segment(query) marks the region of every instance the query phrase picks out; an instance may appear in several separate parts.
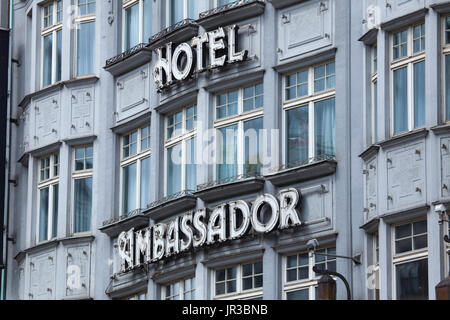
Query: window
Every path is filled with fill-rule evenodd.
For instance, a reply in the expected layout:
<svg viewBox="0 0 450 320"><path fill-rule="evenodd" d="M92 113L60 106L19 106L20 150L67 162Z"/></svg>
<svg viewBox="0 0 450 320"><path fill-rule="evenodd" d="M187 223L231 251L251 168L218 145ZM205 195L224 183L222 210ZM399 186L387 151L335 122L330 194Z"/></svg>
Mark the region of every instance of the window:
<svg viewBox="0 0 450 320"><path fill-rule="evenodd" d="M39 176L38 183L39 219L37 236L38 242L48 241L57 237L58 210L59 182L59 154L55 154L39 159Z"/></svg>
<svg viewBox="0 0 450 320"><path fill-rule="evenodd" d="M377 129L378 99L377 94L378 96L378 84L377 61L377 46L373 46L371 49L371 85L370 120L371 118L370 125L370 143L374 144L378 141L377 133Z"/></svg>
<svg viewBox="0 0 450 320"><path fill-rule="evenodd" d="M127 2L124 1L123 10L123 30L124 37L123 42L123 52L141 43L147 43L151 35L152 0L130 0Z"/></svg>
<svg viewBox="0 0 450 320"><path fill-rule="evenodd" d="M162 290L161 294L162 300L195 300L195 277L179 281L163 286L162 285Z"/></svg>
<svg viewBox="0 0 450 320"><path fill-rule="evenodd" d="M74 148L74 164L72 176L73 184L73 233L76 234L91 232L92 199L93 163L93 145L87 145Z"/></svg>
<svg viewBox="0 0 450 320"><path fill-rule="evenodd" d="M261 138L260 138L263 127L263 117L264 97L263 84L259 83L244 88L226 91L215 96L215 104L216 118L215 122L217 151L216 156L216 176L218 180L227 179L241 175L255 175L260 174L262 165L260 150Z"/></svg>
<svg viewBox="0 0 450 320"><path fill-rule="evenodd" d="M371 289L373 294L373 298L376 300L380 300L380 289L379 268L379 233L377 232L371 235L372 253L371 261L372 265L372 270L374 278L374 284L373 282L374 287L370 288Z"/></svg>
<svg viewBox="0 0 450 320"><path fill-rule="evenodd" d="M444 99L445 103L444 118L445 122L450 122L450 16L444 18L444 43L443 50L445 67L444 70L444 77L445 81L444 88Z"/></svg>
<svg viewBox="0 0 450 320"><path fill-rule="evenodd" d="M263 264L261 260L257 262L244 264L214 270L213 274L214 282L214 291L215 299L255 300L261 299L263 292Z"/></svg>
<svg viewBox="0 0 450 320"><path fill-rule="evenodd" d="M146 208L150 201L150 126L148 125L122 136L121 175L122 186L121 199L121 214L126 215L131 212L138 209Z"/></svg>
<svg viewBox="0 0 450 320"><path fill-rule="evenodd" d="M42 69L41 86L44 87L48 86L61 80L62 38L62 0L53 1L42 7L42 23L41 34L42 40L41 44L42 48Z"/></svg>
<svg viewBox="0 0 450 320"><path fill-rule="evenodd" d="M172 114L169 114L166 118L166 140L165 144L166 164L166 195L168 196L185 190L194 191L197 185L196 180L197 171L196 170L196 139L197 117L197 105L194 104Z"/></svg>
<svg viewBox="0 0 450 320"><path fill-rule="evenodd" d="M425 24L420 24L392 34L392 60L391 64L392 78L392 131L393 135L400 134L421 127L425 126Z"/></svg>
<svg viewBox="0 0 450 320"><path fill-rule="evenodd" d="M394 251L393 262L395 279L394 283L396 296L397 300L423 300L428 299L428 280L427 221L425 220L394 226L393 230L394 234Z"/></svg>
<svg viewBox="0 0 450 320"><path fill-rule="evenodd" d="M134 295L124 298L123 300L137 301L138 300L147 300L147 292L140 292L142 293L138 293Z"/></svg>
<svg viewBox="0 0 450 320"><path fill-rule="evenodd" d="M167 21L169 22L168 25L169 26L173 25L185 19L194 19L194 20L198 18L198 0L167 0L168 8L167 13L168 11L168 17Z"/></svg>
<svg viewBox="0 0 450 320"><path fill-rule="evenodd" d="M78 0L78 16L76 20L78 27L76 31L76 49L77 55L75 72L77 76L82 76L89 75L94 73L95 49L95 20L96 0Z"/></svg>
<svg viewBox="0 0 450 320"><path fill-rule="evenodd" d="M325 155L335 155L335 62L329 62L315 66L284 76L284 104L283 102L285 128L284 135L284 158L286 164L301 163L315 157Z"/></svg>
<svg viewBox="0 0 450 320"><path fill-rule="evenodd" d="M446 242L446 249L445 247L446 253L447 270L447 274L450 274L450 243ZM450 222L447 222L447 235L450 239Z"/></svg>
<svg viewBox="0 0 450 320"><path fill-rule="evenodd" d="M315 274L313 270L315 264L319 269L324 270L336 271L336 258L332 256L336 255L336 249L334 248L326 248L315 251L316 255L311 252L307 252L290 255L283 257L283 288L283 298L287 300L315 300L316 293L316 289L320 275Z"/></svg>

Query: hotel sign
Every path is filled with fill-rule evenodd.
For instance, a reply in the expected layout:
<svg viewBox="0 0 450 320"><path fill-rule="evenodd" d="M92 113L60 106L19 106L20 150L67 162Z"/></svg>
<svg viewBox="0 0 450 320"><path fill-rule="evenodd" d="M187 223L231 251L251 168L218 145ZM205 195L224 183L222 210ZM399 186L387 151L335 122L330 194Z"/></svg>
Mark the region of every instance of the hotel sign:
<svg viewBox="0 0 450 320"><path fill-rule="evenodd" d="M171 42L164 47L156 49L158 59L153 70L153 78L159 90L169 86L178 81L182 81L190 77L194 73L200 73L210 69L216 68L246 60L248 53L247 49L236 53L238 46L238 26L234 25L229 27L223 28L222 27L193 38L189 43L182 43L175 47Z"/></svg>
<svg viewBox="0 0 450 320"><path fill-rule="evenodd" d="M193 248L197 249L207 245L241 238L247 234L251 228L257 233L263 234L271 232L277 228L281 230L301 225L297 208L300 202L299 192L294 187L280 191L279 200L270 194L265 194L258 197L251 206L247 202L242 200L232 201L218 206L209 213L204 209L175 218L167 224L161 223L135 232L134 228L119 235L118 242L118 252L121 262L121 271L124 272L145 264L150 264L187 251ZM261 212L263 207L270 207L269 214L262 219Z"/></svg>

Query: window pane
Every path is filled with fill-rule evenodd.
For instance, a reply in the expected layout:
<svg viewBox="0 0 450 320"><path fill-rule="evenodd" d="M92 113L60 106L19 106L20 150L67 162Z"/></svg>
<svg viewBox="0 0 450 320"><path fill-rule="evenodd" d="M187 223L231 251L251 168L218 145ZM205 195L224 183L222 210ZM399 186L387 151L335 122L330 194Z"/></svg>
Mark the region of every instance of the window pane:
<svg viewBox="0 0 450 320"><path fill-rule="evenodd" d="M220 295L225 294L225 283L223 282L221 283L216 283L216 295Z"/></svg>
<svg viewBox="0 0 450 320"><path fill-rule="evenodd" d="M420 127L425 125L425 66L425 62L414 63L414 120L415 128Z"/></svg>
<svg viewBox="0 0 450 320"><path fill-rule="evenodd" d="M137 193L136 187L137 181L136 183L137 175L137 163L132 164L123 168L123 180L122 203L122 214L126 214L136 209L137 209L136 198L136 191Z"/></svg>
<svg viewBox="0 0 450 320"><path fill-rule="evenodd" d="M253 288L253 278L251 277L247 277L249 278L243 278L242 284L243 288L243 290L249 290Z"/></svg>
<svg viewBox="0 0 450 320"><path fill-rule="evenodd" d="M150 202L150 157L147 157L141 161L141 178L140 182L141 186L140 193L140 207L142 208L146 208L146 207Z"/></svg>
<svg viewBox="0 0 450 320"><path fill-rule="evenodd" d="M170 0L169 17L169 24L172 25L182 20L183 20L183 0Z"/></svg>
<svg viewBox="0 0 450 320"><path fill-rule="evenodd" d="M95 35L95 22L89 22L87 23L81 23L79 27L77 41L77 75L81 76L95 73L94 72L94 57Z"/></svg>
<svg viewBox="0 0 450 320"><path fill-rule="evenodd" d="M416 235L422 234L427 232L427 222L425 219L424 221L416 222L413 225L413 234Z"/></svg>
<svg viewBox="0 0 450 320"><path fill-rule="evenodd" d="M58 30L56 34L56 46L57 44L56 53L56 77L55 81L57 81L57 82L61 80L61 69L62 63L61 65L62 53L62 30Z"/></svg>
<svg viewBox="0 0 450 320"><path fill-rule="evenodd" d="M135 46L139 43L139 3L131 7L127 8L125 12L126 19L125 20L125 51Z"/></svg>
<svg viewBox="0 0 450 320"><path fill-rule="evenodd" d="M50 34L46 36L45 35L43 42L43 85L44 87L50 85L52 82L52 48L53 36L54 35Z"/></svg>
<svg viewBox="0 0 450 320"><path fill-rule="evenodd" d="M407 238L407 239L396 241L396 252L397 254L407 252L412 250L412 243L411 238Z"/></svg>
<svg viewBox="0 0 450 320"><path fill-rule="evenodd" d="M57 184L53 186L53 206L52 211L53 209L52 216L52 238L56 238L57 236L58 213L58 209L59 185Z"/></svg>
<svg viewBox="0 0 450 320"><path fill-rule="evenodd" d="M263 128L263 117L244 122L245 148L245 160L244 173L251 174L259 174L261 169L261 160L259 156L260 146L260 132Z"/></svg>
<svg viewBox="0 0 450 320"><path fill-rule="evenodd" d="M292 163L305 160L309 158L308 152L309 148L308 134L309 130L309 121L308 106L305 106L293 109L286 112L287 119L286 134L286 144L287 162Z"/></svg>
<svg viewBox="0 0 450 320"><path fill-rule="evenodd" d="M335 98L330 99L315 103L315 156L324 155L335 155Z"/></svg>
<svg viewBox="0 0 450 320"><path fill-rule="evenodd" d="M143 3L143 43L147 43L152 34L152 30L151 26L152 22L151 16L152 18L152 0L144 0Z"/></svg>
<svg viewBox="0 0 450 320"><path fill-rule="evenodd" d="M450 55L446 55L445 58L445 86L446 90L445 94L446 106L446 121L450 121ZM450 20L450 18L447 19Z"/></svg>
<svg viewBox="0 0 450 320"><path fill-rule="evenodd" d="M418 261L402 264L396 266L396 275L397 295L397 299L402 300L428 300L428 259L424 259Z"/></svg>
<svg viewBox="0 0 450 320"><path fill-rule="evenodd" d="M186 143L186 153L187 151L186 157L187 161L186 168L186 189L189 190L195 191L196 189L196 156L195 158L196 152L196 140L194 137L193 139L187 140Z"/></svg>
<svg viewBox="0 0 450 320"><path fill-rule="evenodd" d="M407 68L405 67L394 71L394 88L393 92L394 96L394 134L402 133L403 132L408 131L408 105L407 72Z"/></svg>
<svg viewBox="0 0 450 320"><path fill-rule="evenodd" d="M411 224L404 224L406 225L397 226L395 229L395 235L396 239L400 239L402 238L409 237L412 235L411 230Z"/></svg>
<svg viewBox="0 0 450 320"><path fill-rule="evenodd" d="M181 191L181 179L182 173L181 169L182 169L181 165L182 161L181 155L182 151L181 144L177 145L167 149L167 195L171 195L177 193Z"/></svg>
<svg viewBox="0 0 450 320"><path fill-rule="evenodd" d="M40 242L48 240L48 222L49 200L49 188L45 188L40 190L40 205L39 226L39 240Z"/></svg>
<svg viewBox="0 0 450 320"><path fill-rule="evenodd" d="M216 270L216 281L224 281L225 279L225 269L219 269L221 270Z"/></svg>
<svg viewBox="0 0 450 320"><path fill-rule="evenodd" d="M289 292L286 293L286 299L289 300L309 300L309 289L305 289L301 290Z"/></svg>
<svg viewBox="0 0 450 320"><path fill-rule="evenodd" d="M231 280L233 281L227 281L226 290L227 288L227 293L232 293L237 291L236 282L236 280Z"/></svg>
<svg viewBox="0 0 450 320"><path fill-rule="evenodd" d="M74 233L88 232L91 228L91 220L92 198L92 178L87 178L85 179L76 179L74 182Z"/></svg>
<svg viewBox="0 0 450 320"><path fill-rule="evenodd" d="M217 165L217 179L223 179L233 177L237 175L237 125L233 125L224 128L218 129L217 134L217 142L218 150L217 154L218 158Z"/></svg>
<svg viewBox="0 0 450 320"><path fill-rule="evenodd" d="M287 270L287 280L288 282L292 281L296 281L297 279L297 269L290 269L292 270Z"/></svg>

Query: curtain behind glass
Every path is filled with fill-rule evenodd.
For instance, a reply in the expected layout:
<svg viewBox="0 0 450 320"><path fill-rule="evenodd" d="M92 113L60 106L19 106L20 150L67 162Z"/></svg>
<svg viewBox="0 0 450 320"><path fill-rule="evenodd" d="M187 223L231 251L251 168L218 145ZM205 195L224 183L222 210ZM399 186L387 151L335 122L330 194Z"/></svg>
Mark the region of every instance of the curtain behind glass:
<svg viewBox="0 0 450 320"><path fill-rule="evenodd" d="M152 14L152 0L144 0L143 3L143 42L146 43L148 42L150 37L152 36L151 28L152 18L151 20Z"/></svg>
<svg viewBox="0 0 450 320"><path fill-rule="evenodd" d="M58 213L58 203L59 189L59 185L57 184L53 186L53 206L52 211L53 209L52 215L53 213L52 220L52 238L56 238L57 236Z"/></svg>
<svg viewBox="0 0 450 320"><path fill-rule="evenodd" d="M94 56L95 34L95 22L89 22L87 23L81 23L79 26L77 44L77 75L80 76L91 74L94 72Z"/></svg>
<svg viewBox="0 0 450 320"><path fill-rule="evenodd" d="M408 111L407 106L408 102L407 83L407 67L405 67L394 71L394 131L394 135L402 132L408 131Z"/></svg>
<svg viewBox="0 0 450 320"><path fill-rule="evenodd" d="M62 30L58 30L56 34L57 35L56 39L57 41L56 46L57 44L56 61L56 81L60 81L61 79L61 75L62 59Z"/></svg>
<svg viewBox="0 0 450 320"><path fill-rule="evenodd" d="M309 121L308 106L303 106L287 111L286 114L287 123L286 130L286 145L287 163L292 163L305 160L309 158L309 143L308 139Z"/></svg>
<svg viewBox="0 0 450 320"><path fill-rule="evenodd" d="M173 25L182 20L183 20L183 10L184 6L183 4L183 0L170 0L169 17L169 21L170 25Z"/></svg>
<svg viewBox="0 0 450 320"><path fill-rule="evenodd" d="M79 233L86 232L90 231L91 227L91 221L92 199L92 178L86 178L84 179L76 179L74 182L74 233Z"/></svg>
<svg viewBox="0 0 450 320"><path fill-rule="evenodd" d="M52 81L52 48L53 36L54 35L50 34L44 37L43 46L43 85L44 87L50 85Z"/></svg>
<svg viewBox="0 0 450 320"><path fill-rule="evenodd" d="M136 209L137 209L136 199L136 195L137 189L136 191L137 181L137 162L123 168L123 172L122 201L122 214L126 214Z"/></svg>
<svg viewBox="0 0 450 320"><path fill-rule="evenodd" d="M40 190L40 205L39 226L39 242L40 242L48 240L48 221L49 199L49 189L48 187Z"/></svg>
<svg viewBox="0 0 450 320"><path fill-rule="evenodd" d="M197 6L198 0L188 0L187 4L188 6L188 18L195 19L199 18L198 17L198 8Z"/></svg>
<svg viewBox="0 0 450 320"><path fill-rule="evenodd" d="M323 155L335 155L335 98L331 98L326 100L315 103L315 151L316 156Z"/></svg>
<svg viewBox="0 0 450 320"><path fill-rule="evenodd" d="M425 61L414 64L414 128L420 127L425 125L425 65Z"/></svg>
<svg viewBox="0 0 450 320"><path fill-rule="evenodd" d="M445 71L446 93L446 121L450 121L450 55L446 55L445 58L445 64L446 62Z"/></svg>
<svg viewBox="0 0 450 320"><path fill-rule="evenodd" d="M224 128L218 129L217 150L218 161L217 168L217 179L223 179L233 177L237 175L237 125L232 125Z"/></svg>
<svg viewBox="0 0 450 320"><path fill-rule="evenodd" d="M186 150L187 154L186 157L187 161L186 166L186 189L189 190L195 191L196 189L196 157L195 159L196 151L196 140L197 139L193 138L191 139L186 141Z"/></svg>
<svg viewBox="0 0 450 320"><path fill-rule="evenodd" d="M140 208L146 208L147 206L150 202L150 157L147 157L141 161L141 168L140 189Z"/></svg>
<svg viewBox="0 0 450 320"><path fill-rule="evenodd" d="M181 168L182 170L181 163L181 143L175 146L167 149L167 195L171 195L177 193L181 191L181 181L182 173Z"/></svg>
<svg viewBox="0 0 450 320"><path fill-rule="evenodd" d="M244 173L253 174L259 174L261 170L261 160L259 156L260 144L260 132L263 128L263 118L261 117L256 119L244 122L245 148L245 160Z"/></svg>
<svg viewBox="0 0 450 320"><path fill-rule="evenodd" d="M126 9L125 40L125 51L135 46L139 43L139 3Z"/></svg>

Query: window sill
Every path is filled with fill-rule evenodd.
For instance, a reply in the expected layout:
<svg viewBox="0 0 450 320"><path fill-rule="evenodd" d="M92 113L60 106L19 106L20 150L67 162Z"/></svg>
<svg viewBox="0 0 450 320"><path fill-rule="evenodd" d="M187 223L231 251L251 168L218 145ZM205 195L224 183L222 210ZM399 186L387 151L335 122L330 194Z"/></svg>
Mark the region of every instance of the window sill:
<svg viewBox="0 0 450 320"><path fill-rule="evenodd" d="M265 2L260 0L238 0L240 1L235 1L220 7L215 8L201 13L199 15L198 24L205 28L206 31L209 31L218 27L222 25L229 25L235 22L240 21L263 14L265 9Z"/></svg>
<svg viewBox="0 0 450 320"><path fill-rule="evenodd" d="M359 156L361 158L365 161L367 161L374 156L378 154L380 147L380 146L376 144L372 144L374 145L369 146L366 150L362 152Z"/></svg>
<svg viewBox="0 0 450 320"><path fill-rule="evenodd" d="M386 149L397 145L400 144L408 143L408 142L424 138L428 135L428 130L425 128L421 128L423 129L418 129L413 131L407 132L397 135L396 135L391 138L379 143L380 146L384 149Z"/></svg>
<svg viewBox="0 0 450 320"><path fill-rule="evenodd" d="M132 70L137 68L151 61L152 56L152 52L147 46L147 44L141 43L116 56L111 58L106 61L104 69L109 72L114 76L118 76Z"/></svg>
<svg viewBox="0 0 450 320"><path fill-rule="evenodd" d="M278 187L284 186L290 184L302 182L331 175L336 172L337 162L334 156L327 155L309 159L303 163L297 163L290 165L284 165L276 169L276 173L264 177L274 185Z"/></svg>
<svg viewBox="0 0 450 320"><path fill-rule="evenodd" d="M448 133L450 133L450 123L446 123L441 125L435 126L429 129L436 135L440 135Z"/></svg>
<svg viewBox="0 0 450 320"><path fill-rule="evenodd" d="M163 198L148 205L146 210L142 213L147 217L151 218L152 220L159 221L163 219L167 218L175 214L193 209L197 203L197 199L191 192L186 190L170 196Z"/></svg>
<svg viewBox="0 0 450 320"><path fill-rule="evenodd" d="M149 40L148 48L151 50L161 47L167 43L171 42L176 43L180 43L186 40L190 39L198 34L199 25L193 20L191 19L185 19L163 30L152 36Z"/></svg>
<svg viewBox="0 0 450 320"><path fill-rule="evenodd" d="M391 224L402 222L408 220L414 219L422 216L426 216L427 213L430 208L431 207L427 204L424 204L420 205L408 208L390 212L384 214L379 216L379 218L382 218L386 223Z"/></svg>
<svg viewBox="0 0 450 320"><path fill-rule="evenodd" d="M135 210L137 211L132 212L125 216L121 216L119 219L112 219L108 221L104 221L102 227L98 229L103 233L107 234L110 238L114 238L118 236L121 232L127 231L134 227L134 228L138 229L149 225L149 218L144 216L140 210Z"/></svg>
<svg viewBox="0 0 450 320"><path fill-rule="evenodd" d="M385 22L380 25L381 29L390 32L403 28L421 20L423 20L429 9L427 8L423 8L411 13Z"/></svg>
<svg viewBox="0 0 450 320"><path fill-rule="evenodd" d="M214 181L198 186L195 195L201 199L206 202L211 202L232 197L238 195L248 194L253 192L257 192L263 189L265 180L259 176L255 176L241 175L235 177L219 180Z"/></svg>

